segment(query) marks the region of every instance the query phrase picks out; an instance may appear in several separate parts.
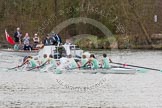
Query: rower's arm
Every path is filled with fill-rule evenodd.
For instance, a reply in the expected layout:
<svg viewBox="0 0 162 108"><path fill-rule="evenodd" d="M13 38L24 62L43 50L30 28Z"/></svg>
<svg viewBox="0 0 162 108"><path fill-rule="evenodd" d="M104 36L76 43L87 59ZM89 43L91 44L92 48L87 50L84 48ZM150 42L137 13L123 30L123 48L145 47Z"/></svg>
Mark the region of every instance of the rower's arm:
<svg viewBox="0 0 162 108"><path fill-rule="evenodd" d="M93 60L91 58L83 65L81 66L84 67Z"/></svg>
<svg viewBox="0 0 162 108"><path fill-rule="evenodd" d="M86 63L81 66L81 67L85 67L89 62L88 60Z"/></svg>
<svg viewBox="0 0 162 108"><path fill-rule="evenodd" d="M112 63L112 60L109 58L110 63Z"/></svg>
<svg viewBox="0 0 162 108"><path fill-rule="evenodd" d="M29 60L27 59L18 67L25 65Z"/></svg>

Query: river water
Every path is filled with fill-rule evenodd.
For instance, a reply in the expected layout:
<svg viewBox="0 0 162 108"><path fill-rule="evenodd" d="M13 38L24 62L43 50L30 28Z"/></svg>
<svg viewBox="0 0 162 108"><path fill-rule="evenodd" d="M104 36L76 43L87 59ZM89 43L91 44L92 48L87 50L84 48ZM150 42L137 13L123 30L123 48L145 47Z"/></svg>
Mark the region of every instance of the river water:
<svg viewBox="0 0 162 108"><path fill-rule="evenodd" d="M45 73L33 71L27 72L13 70L9 71L5 68L11 68L21 63L22 58L26 55L36 55L32 53L24 54L26 53L20 53L8 52L0 51L0 108L8 108L12 107L27 108L31 107L34 108L87 108L162 108L162 73L158 71L153 71L151 70L146 73L139 72L135 74L131 75L117 74L86 74L76 73L54 74L51 72ZM96 54L98 59L102 58L101 57L102 53L107 53L110 58L115 62L124 63L128 64L148 67L153 68L162 69L162 51L155 51L141 50L137 51L125 50L121 50L119 51L93 51L92 53Z"/></svg>

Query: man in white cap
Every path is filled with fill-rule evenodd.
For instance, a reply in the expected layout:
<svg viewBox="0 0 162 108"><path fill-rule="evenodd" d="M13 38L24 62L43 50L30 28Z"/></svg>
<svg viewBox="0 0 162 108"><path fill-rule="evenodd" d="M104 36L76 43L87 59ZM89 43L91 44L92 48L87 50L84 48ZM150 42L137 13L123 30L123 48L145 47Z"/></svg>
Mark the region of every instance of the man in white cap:
<svg viewBox="0 0 162 108"><path fill-rule="evenodd" d="M38 44L39 44L40 39L39 38L36 32L34 35L33 41L34 43L34 49L37 45Z"/></svg>

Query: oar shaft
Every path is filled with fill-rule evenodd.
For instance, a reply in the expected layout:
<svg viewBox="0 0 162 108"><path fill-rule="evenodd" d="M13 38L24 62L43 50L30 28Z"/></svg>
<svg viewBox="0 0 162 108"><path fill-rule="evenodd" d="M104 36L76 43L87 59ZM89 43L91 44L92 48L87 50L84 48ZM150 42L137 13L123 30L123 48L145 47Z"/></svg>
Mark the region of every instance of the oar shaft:
<svg viewBox="0 0 162 108"><path fill-rule="evenodd" d="M23 66L25 64L22 64L22 65L11 68L7 69L10 70L15 69Z"/></svg>
<svg viewBox="0 0 162 108"><path fill-rule="evenodd" d="M159 69L150 68L146 67L140 66L128 65L129 66L134 67L143 68L151 70L160 71Z"/></svg>
<svg viewBox="0 0 162 108"><path fill-rule="evenodd" d="M18 66L12 68L8 68L8 70L10 70L18 68Z"/></svg>
<svg viewBox="0 0 162 108"><path fill-rule="evenodd" d="M39 66L34 67L26 71L29 71L34 70L34 69L43 67L45 65L47 65L45 64L49 61L46 61L46 62Z"/></svg>
<svg viewBox="0 0 162 108"><path fill-rule="evenodd" d="M135 67L147 69L151 70L160 71L162 70L152 68L140 66L138 66L126 64L127 65L125 66ZM126 65L122 63L118 63L112 62L110 63L121 65Z"/></svg>

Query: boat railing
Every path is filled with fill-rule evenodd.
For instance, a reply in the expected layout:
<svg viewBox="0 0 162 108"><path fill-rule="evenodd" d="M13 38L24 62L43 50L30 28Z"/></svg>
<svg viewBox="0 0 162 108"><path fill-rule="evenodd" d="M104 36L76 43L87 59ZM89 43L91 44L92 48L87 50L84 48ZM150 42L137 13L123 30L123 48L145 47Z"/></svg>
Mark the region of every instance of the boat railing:
<svg viewBox="0 0 162 108"><path fill-rule="evenodd" d="M54 54L56 59L59 59L61 55L58 54L60 54L59 49L60 48L64 48L66 53L65 55L67 55L71 54L75 57L77 57L81 55L80 53L78 56L77 51L78 50L82 50L79 48L77 48L77 45L62 45L58 46L55 46Z"/></svg>

